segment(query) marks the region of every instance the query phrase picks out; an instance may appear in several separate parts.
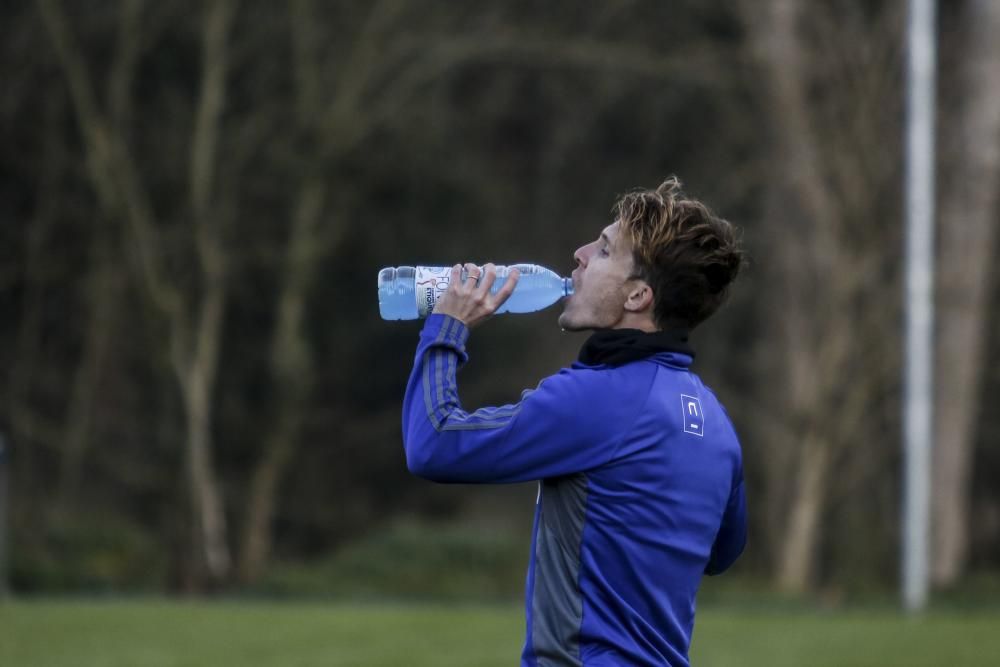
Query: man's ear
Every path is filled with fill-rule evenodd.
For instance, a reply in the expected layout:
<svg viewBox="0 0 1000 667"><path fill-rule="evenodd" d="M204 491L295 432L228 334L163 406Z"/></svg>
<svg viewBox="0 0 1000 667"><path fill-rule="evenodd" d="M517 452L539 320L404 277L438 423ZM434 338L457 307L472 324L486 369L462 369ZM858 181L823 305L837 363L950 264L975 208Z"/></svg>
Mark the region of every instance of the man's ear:
<svg viewBox="0 0 1000 667"><path fill-rule="evenodd" d="M639 313L647 311L652 312L654 305L654 296L653 291L650 285L641 279L636 279L629 290L626 301L624 305L626 311L635 313Z"/></svg>

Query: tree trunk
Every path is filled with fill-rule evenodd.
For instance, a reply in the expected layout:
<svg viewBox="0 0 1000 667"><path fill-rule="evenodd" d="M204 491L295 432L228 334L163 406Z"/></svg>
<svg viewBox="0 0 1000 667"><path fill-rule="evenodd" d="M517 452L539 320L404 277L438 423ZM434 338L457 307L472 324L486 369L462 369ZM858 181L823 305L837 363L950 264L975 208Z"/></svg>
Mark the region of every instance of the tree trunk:
<svg viewBox="0 0 1000 667"><path fill-rule="evenodd" d="M203 561L210 579L215 582L222 582L229 575L231 559L226 539L226 525L224 511L212 461L212 405L218 365L218 348L221 334L226 295L224 287L216 281L209 281L200 311L192 357L185 358L177 351L174 357L174 368L182 390L187 430L185 457L191 505L193 513L193 543L195 551Z"/></svg>
<svg viewBox="0 0 1000 667"><path fill-rule="evenodd" d="M304 330L306 301L313 284L320 257L335 244L335 237L320 231L320 223L326 199L326 188L321 169L323 163L338 147L329 133L316 132L326 110L322 101L323 86L319 65L321 36L317 30L314 4L308 0L297 0L289 6L291 36L296 86L295 97L298 128L305 136L313 137L318 133L317 152L310 161L296 201L281 271L282 282L275 304L276 321L270 344L270 373L275 391L272 427L262 440L263 451L253 471L243 526L238 576L245 584L257 580L265 569L273 548L272 524L281 483L298 444L305 408L312 386L312 350ZM386 20L386 4L373 5L365 30L350 59L349 76L361 76L359 49L373 49L378 26ZM343 104L348 94L339 89L336 103Z"/></svg>
<svg viewBox="0 0 1000 667"><path fill-rule="evenodd" d="M80 361L75 371L63 441L64 449L57 483L56 510L61 511L71 508L77 492L93 418L95 391L101 369L108 353L115 302L120 283L114 258L114 238L106 219L93 226L94 238L86 298L90 307L90 316ZM119 7L117 48L108 82L109 120L117 128L128 128L131 108L130 86L133 80L141 36L140 27L141 0L124 0ZM110 201L105 201L105 215L112 215Z"/></svg>
<svg viewBox="0 0 1000 667"><path fill-rule="evenodd" d="M960 106L955 117L941 131L946 138L953 131L957 145L949 171L948 187L942 191L940 208L939 269L936 359L936 407L932 510L932 581L938 588L953 585L965 570L969 543L969 517L972 458L983 380L987 311L992 263L996 253L1000 175L1000 58L1000 4L992 0L970 0L967 9L967 24L961 84Z"/></svg>
<svg viewBox="0 0 1000 667"><path fill-rule="evenodd" d="M185 319L180 313L174 317L172 348L175 371L182 389L187 423L186 460L193 513L194 549L203 560L210 582L219 584L229 577L232 557L227 543L225 513L212 459L213 443L213 405L227 293L227 269L221 229L225 227L232 210L231 201L216 201L216 183L219 127L226 100L226 76L228 68L228 38L235 9L235 0L214 0L207 9L203 28L201 78L190 149L189 187L198 263L204 281L193 336L183 329Z"/></svg>
<svg viewBox="0 0 1000 667"><path fill-rule="evenodd" d="M821 534L820 522L826 495L829 460L829 444L812 434L802 443L801 459L794 472L795 478L790 506L791 510L781 544L777 579L780 589L789 592L797 593L808 590L814 578L817 545Z"/></svg>
<svg viewBox="0 0 1000 667"><path fill-rule="evenodd" d="M304 330L306 300L313 283L322 248L316 240L325 198L325 188L320 175L314 175L303 184L297 204L286 252L283 274L284 279L275 308L278 318L271 344L270 358L271 372L277 395L272 429L264 439L264 451L254 470L244 526L240 562L240 580L251 583L261 575L271 552L272 542L271 526L279 487L298 442L305 407L312 384L312 351Z"/></svg>
<svg viewBox="0 0 1000 667"><path fill-rule="evenodd" d="M277 493L297 443L302 419L301 407L293 406L289 400L293 392L286 387L284 397L280 401L279 415L274 427L263 443L265 450L254 470L250 488L248 505L245 518L240 558L239 580L250 584L260 578L269 560L273 547L272 523L277 503Z"/></svg>
<svg viewBox="0 0 1000 667"><path fill-rule="evenodd" d="M772 128L776 138L775 153L784 170L774 184L771 206L779 225L788 221L789 197L812 222L797 243L786 237L785 242L777 246L772 288L768 290L776 316L774 323L782 352L773 371L783 375L789 391L782 400L781 418L789 420L789 436L773 446L791 448L781 457L792 465L768 477L788 490L784 494L770 489L770 498L782 504L769 508L775 515L788 517L771 537L777 540L771 550L776 557L776 581L783 590L798 593L806 591L814 575L820 519L826 499L826 481L830 442L817 436L814 428L805 425L823 422L818 411L829 409L825 402L829 380L822 372L824 345L834 341L838 332L824 330L810 312L817 296L810 287L822 287L821 298L832 299L834 286L817 281L814 276L827 273L838 250L834 233L837 228L836 206L821 175L822 150L808 103L808 64L799 33L800 3L772 0L766 4L744 2L743 11L752 48L763 69L763 86L773 107L773 116L780 123Z"/></svg>
<svg viewBox="0 0 1000 667"><path fill-rule="evenodd" d="M71 508L75 500L93 420L95 399L100 373L108 355L118 282L115 278L109 246L108 231L102 224L93 231L97 236L91 258L91 272L86 285L86 297L90 310L80 360L74 374L63 441L63 448L57 485L56 504L57 512Z"/></svg>

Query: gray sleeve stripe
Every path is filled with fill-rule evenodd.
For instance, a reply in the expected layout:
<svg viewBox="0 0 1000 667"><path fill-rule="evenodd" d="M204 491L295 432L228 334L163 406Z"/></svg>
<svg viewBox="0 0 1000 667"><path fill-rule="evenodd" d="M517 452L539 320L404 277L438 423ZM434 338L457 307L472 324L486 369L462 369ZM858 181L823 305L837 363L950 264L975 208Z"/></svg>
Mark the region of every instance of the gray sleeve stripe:
<svg viewBox="0 0 1000 667"><path fill-rule="evenodd" d="M435 383L436 391L434 412L436 421L440 425L446 417L446 413L443 409L444 398L443 377L444 354L440 349L436 349L433 354L434 362Z"/></svg>
<svg viewBox="0 0 1000 667"><path fill-rule="evenodd" d="M435 350L435 346L441 343L445 338L451 325L451 320L448 320L440 330L434 342L434 346L429 347L424 356L423 365L423 383L425 407L428 419L431 423L435 430L440 431L440 422L435 413L435 407L432 398L432 385L430 373L430 367L433 362L435 354L441 354Z"/></svg>
<svg viewBox="0 0 1000 667"><path fill-rule="evenodd" d="M517 413L520 409L519 405L513 406L481 408L472 413L466 413L464 412L460 415L453 415L453 421L459 421L464 422L471 419L488 420L494 420L499 418L511 416Z"/></svg>
<svg viewBox="0 0 1000 667"><path fill-rule="evenodd" d="M449 354L438 347L440 343L449 338L458 324L457 320L449 319L442 327L434 341L425 354L423 371L424 399L427 417L436 431L453 430L485 430L505 427L520 412L521 404L499 408L484 408L470 414L457 406L449 411L445 400L447 391L451 390L457 370L457 362L454 354Z"/></svg>
<svg viewBox="0 0 1000 667"><path fill-rule="evenodd" d="M441 423L444 424L444 422L456 416L463 413L458 403L457 386L456 375L457 377L457 362L458 356L455 354L449 354L446 359L446 377L450 388L453 384L456 397L456 408L450 415L446 413L441 415Z"/></svg>
<svg viewBox="0 0 1000 667"><path fill-rule="evenodd" d="M450 423L443 426L441 430L447 431L464 430L485 430L501 428L509 424L517 413L515 413L510 416L512 417L502 421L484 422Z"/></svg>
<svg viewBox="0 0 1000 667"><path fill-rule="evenodd" d="M497 409L493 412L488 412L489 408L481 409L472 414L461 411L457 411L443 428L443 430L472 430L502 428L511 422L521 410L521 404L509 408Z"/></svg>
<svg viewBox="0 0 1000 667"><path fill-rule="evenodd" d="M432 350L430 349L424 354L423 365L423 380L424 400L426 413L429 420L436 430L438 428L433 411L433 404L431 398L431 386L429 374L430 358Z"/></svg>

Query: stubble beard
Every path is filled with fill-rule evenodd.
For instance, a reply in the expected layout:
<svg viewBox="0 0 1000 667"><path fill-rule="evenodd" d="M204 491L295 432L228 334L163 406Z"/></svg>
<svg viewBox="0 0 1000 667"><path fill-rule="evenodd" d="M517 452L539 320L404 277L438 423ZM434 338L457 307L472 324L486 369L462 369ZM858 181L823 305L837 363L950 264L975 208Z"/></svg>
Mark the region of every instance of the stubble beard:
<svg viewBox="0 0 1000 667"><path fill-rule="evenodd" d="M562 330L568 332L576 332L589 330L595 328L593 325L586 322L587 318L585 314L582 318L579 312L574 313L572 309L573 301L567 301L564 306L563 311L559 316L558 323Z"/></svg>
<svg viewBox="0 0 1000 667"><path fill-rule="evenodd" d="M558 321L560 327L563 331L574 332L597 330L611 328L616 323L612 313L606 312L602 308L592 309L588 312L583 314L577 313L575 316L571 313L568 304L560 315Z"/></svg>

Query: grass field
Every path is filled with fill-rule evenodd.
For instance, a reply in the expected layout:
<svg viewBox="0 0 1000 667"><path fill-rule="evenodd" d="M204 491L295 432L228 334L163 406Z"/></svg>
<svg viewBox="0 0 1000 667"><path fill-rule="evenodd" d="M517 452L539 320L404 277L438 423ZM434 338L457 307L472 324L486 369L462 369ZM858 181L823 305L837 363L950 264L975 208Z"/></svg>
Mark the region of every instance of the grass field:
<svg viewBox="0 0 1000 667"><path fill-rule="evenodd" d="M484 667L516 664L523 631L521 609L515 606L368 605L278 602L184 602L139 600L135 601L10 601L0 604L0 664L4 667L112 667L253 666L268 667L345 666L400 667L443 666ZM812 612L732 610L713 608L700 611L691 658L696 667L892 667L983 667L1000 665L1000 611L934 612L923 618L905 618L890 611Z"/></svg>

